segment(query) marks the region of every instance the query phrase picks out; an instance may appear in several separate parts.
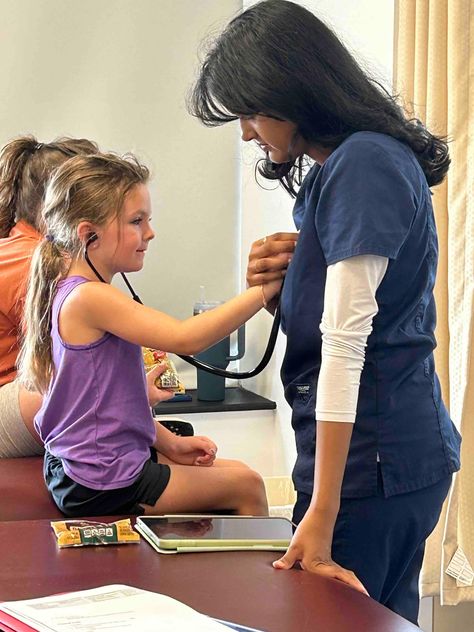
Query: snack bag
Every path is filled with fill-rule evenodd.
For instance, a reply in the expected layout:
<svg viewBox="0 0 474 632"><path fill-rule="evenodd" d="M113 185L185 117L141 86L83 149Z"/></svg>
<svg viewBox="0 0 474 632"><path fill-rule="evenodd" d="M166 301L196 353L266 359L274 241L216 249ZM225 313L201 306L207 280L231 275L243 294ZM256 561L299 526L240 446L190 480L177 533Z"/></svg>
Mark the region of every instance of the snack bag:
<svg viewBox="0 0 474 632"><path fill-rule="evenodd" d="M59 548L93 545L124 544L131 543L139 543L141 537L132 528L130 519L124 519L109 523L105 523L83 520L54 521L50 523L53 530L56 536Z"/></svg>
<svg viewBox="0 0 474 632"><path fill-rule="evenodd" d="M180 380L174 364L165 352L145 347L142 349L146 373L157 365L161 364L165 364L167 368L155 381L155 385L159 388L171 389L177 393L185 393L185 388Z"/></svg>

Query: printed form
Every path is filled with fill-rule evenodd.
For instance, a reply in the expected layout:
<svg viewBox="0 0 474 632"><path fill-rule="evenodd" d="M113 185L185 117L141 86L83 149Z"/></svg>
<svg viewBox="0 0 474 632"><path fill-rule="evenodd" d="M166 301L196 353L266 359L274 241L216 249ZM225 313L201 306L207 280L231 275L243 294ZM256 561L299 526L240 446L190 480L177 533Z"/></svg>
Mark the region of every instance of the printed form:
<svg viewBox="0 0 474 632"><path fill-rule="evenodd" d="M141 630L139 632L176 632L193 630L193 632L229 632L228 628L182 603L168 596L124 585L110 585L93 589L35 599L6 602L0 603L0 609L20 621L41 632L125 632Z"/></svg>

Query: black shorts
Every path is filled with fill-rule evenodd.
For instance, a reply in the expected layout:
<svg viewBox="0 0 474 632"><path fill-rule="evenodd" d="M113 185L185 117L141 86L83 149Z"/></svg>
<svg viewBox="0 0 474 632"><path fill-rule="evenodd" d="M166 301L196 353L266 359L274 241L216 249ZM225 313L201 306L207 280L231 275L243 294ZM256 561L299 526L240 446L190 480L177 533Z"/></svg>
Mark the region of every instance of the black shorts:
<svg viewBox="0 0 474 632"><path fill-rule="evenodd" d="M58 508L68 517L82 517L129 514L138 515L143 514L144 510L141 504L154 505L168 484L170 476L170 469L168 465L156 463L156 452L151 448L151 458L145 463L141 472L136 481L127 487L111 490L95 490L84 486L72 480L64 471L61 459L45 451L43 474L46 484Z"/></svg>

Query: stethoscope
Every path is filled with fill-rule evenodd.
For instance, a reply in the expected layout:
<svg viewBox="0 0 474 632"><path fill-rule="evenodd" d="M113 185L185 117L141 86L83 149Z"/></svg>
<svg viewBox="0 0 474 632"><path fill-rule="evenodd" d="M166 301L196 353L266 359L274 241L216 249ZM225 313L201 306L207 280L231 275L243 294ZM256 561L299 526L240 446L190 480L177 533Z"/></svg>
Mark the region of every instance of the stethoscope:
<svg viewBox="0 0 474 632"><path fill-rule="evenodd" d="M182 359L193 366L199 369L224 378L241 379L246 379L254 377L264 370L268 364L274 350L279 329L281 317L280 312L280 303L278 303L275 313L273 322L268 342L263 356L256 368L251 371L241 372L228 371L208 364L198 360L191 356L176 354ZM85 260L99 280L104 283L106 282L91 262L87 252L88 246L98 239L97 233L92 233L85 243L84 252ZM136 293L123 272L120 272L122 278L131 294L133 300L143 305L143 303L140 298Z"/></svg>

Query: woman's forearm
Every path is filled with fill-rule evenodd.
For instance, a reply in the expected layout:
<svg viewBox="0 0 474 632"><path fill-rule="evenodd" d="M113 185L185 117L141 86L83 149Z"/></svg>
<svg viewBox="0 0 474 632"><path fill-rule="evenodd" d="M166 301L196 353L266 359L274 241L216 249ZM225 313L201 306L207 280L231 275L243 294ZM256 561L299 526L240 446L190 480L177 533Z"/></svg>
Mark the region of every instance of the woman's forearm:
<svg viewBox="0 0 474 632"><path fill-rule="evenodd" d="M353 423L324 421L317 421L317 433L314 478L314 486L312 498L308 511L317 517L325 536L331 539L340 504L340 497L343 477L345 469L353 427Z"/></svg>

